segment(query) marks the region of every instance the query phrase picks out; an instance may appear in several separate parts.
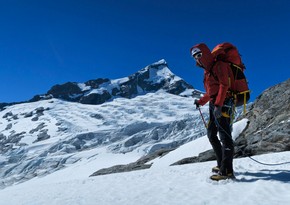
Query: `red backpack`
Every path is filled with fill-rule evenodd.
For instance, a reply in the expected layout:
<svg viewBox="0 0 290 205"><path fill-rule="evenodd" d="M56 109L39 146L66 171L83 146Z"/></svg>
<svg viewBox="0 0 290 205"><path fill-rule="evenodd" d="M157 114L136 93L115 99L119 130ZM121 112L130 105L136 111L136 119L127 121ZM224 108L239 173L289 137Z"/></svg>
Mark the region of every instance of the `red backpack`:
<svg viewBox="0 0 290 205"><path fill-rule="evenodd" d="M250 98L250 91L248 85L248 83L244 74L245 67L243 63L242 62L241 57L236 47L230 43L221 43L216 46L212 51L215 61L223 61L229 63L234 77L234 82L231 82L230 88L228 92L232 92L231 93L234 97L235 101L235 105L238 106L244 105L244 112L245 114L246 104Z"/></svg>

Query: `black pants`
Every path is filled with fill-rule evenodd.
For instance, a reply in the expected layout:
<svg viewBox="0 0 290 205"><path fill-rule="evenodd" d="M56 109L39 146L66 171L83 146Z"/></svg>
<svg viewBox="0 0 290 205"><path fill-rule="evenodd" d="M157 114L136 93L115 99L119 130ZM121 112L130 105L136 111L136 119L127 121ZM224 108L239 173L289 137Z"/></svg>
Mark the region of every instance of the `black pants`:
<svg viewBox="0 0 290 205"><path fill-rule="evenodd" d="M210 119L209 124L207 130L207 134L210 142L216 155L217 160L217 164L220 169L221 175L225 175L229 173L233 173L233 161L234 147L232 138L231 133L231 119L223 116L218 119L215 119L213 112L214 110L214 106L211 102L209 110L210 114ZM220 141L218 138L217 134L219 131L219 135Z"/></svg>

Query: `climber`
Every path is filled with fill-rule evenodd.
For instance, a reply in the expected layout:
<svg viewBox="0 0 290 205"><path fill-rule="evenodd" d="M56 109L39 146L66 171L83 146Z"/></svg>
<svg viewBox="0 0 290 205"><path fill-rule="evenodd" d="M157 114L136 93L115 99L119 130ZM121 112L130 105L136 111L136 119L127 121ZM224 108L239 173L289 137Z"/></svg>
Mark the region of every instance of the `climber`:
<svg viewBox="0 0 290 205"><path fill-rule="evenodd" d="M229 64L222 61L216 61L207 45L203 43L201 43L192 47L190 50L192 56L195 60L197 66L204 69L204 85L206 92L202 98L196 99L194 103L197 108L204 105L209 101L209 120L207 128L207 135L214 151L216 155L217 162L217 166L212 168L212 171L216 173L210 177L213 180L234 179L233 161L234 147L231 132L231 121L230 117L232 113L232 97L228 95L229 84L229 80L234 78L229 70ZM217 134L219 131L219 139Z"/></svg>

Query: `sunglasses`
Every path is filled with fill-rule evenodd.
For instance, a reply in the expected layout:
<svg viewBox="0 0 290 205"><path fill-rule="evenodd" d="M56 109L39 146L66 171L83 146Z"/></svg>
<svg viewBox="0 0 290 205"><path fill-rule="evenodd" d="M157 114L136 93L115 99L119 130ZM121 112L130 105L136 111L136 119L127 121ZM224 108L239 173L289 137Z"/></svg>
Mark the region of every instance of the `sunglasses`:
<svg viewBox="0 0 290 205"><path fill-rule="evenodd" d="M202 57L202 53L200 52L194 55L193 56L195 60L197 60L201 58Z"/></svg>

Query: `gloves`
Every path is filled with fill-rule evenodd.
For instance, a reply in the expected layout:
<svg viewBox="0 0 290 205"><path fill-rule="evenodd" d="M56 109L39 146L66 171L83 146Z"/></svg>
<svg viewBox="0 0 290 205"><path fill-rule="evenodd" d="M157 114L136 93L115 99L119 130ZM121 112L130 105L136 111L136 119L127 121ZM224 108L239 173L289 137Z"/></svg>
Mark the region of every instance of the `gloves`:
<svg viewBox="0 0 290 205"><path fill-rule="evenodd" d="M200 100L195 99L194 104L196 105L196 109L198 109L200 106L201 105L197 102Z"/></svg>
<svg viewBox="0 0 290 205"><path fill-rule="evenodd" d="M222 107L220 106L215 106L214 111L213 113L216 119L220 118L222 115Z"/></svg>

